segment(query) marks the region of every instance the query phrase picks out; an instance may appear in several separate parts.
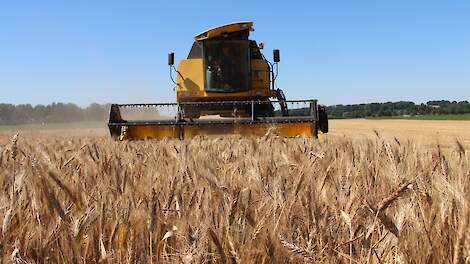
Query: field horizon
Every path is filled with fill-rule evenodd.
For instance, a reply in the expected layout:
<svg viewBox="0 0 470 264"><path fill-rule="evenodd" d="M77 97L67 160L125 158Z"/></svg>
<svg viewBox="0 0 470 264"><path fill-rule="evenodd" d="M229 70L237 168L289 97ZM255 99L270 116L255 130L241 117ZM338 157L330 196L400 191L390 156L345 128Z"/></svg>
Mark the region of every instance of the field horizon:
<svg viewBox="0 0 470 264"><path fill-rule="evenodd" d="M453 146L458 139L465 147L470 147L470 122L465 120L421 120L399 119L369 119L359 118L357 119L335 119L329 120L330 126L330 132L325 137L350 137L353 139L370 138L375 138L378 131L386 139L412 140L427 146L440 144L444 148ZM19 133L28 135L83 136L92 136L109 137L109 133L105 122L91 121L93 122L81 122L63 123L41 124L15 125L0 126L0 135L10 136Z"/></svg>

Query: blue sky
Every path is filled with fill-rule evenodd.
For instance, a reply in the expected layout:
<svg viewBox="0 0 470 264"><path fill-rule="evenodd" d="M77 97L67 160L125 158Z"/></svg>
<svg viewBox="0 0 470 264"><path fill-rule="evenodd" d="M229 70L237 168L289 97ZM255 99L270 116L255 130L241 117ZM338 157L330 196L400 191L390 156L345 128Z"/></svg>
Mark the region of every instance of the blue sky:
<svg viewBox="0 0 470 264"><path fill-rule="evenodd" d="M317 98L325 104L372 102L407 100L418 102L436 99L470 100L470 1L416 1L406 0L384 1L315 1L131 1L110 0L76 1L31 0L27 1L0 1L0 103L20 103L45 104L53 102L73 102L84 106L92 102L158 102L174 100L173 85L169 79L166 58L168 52L175 51L177 61L186 57L195 35L207 28L234 21L253 20L256 31L250 37L265 44L264 54L270 59L273 47L282 50L278 85L290 99Z"/></svg>

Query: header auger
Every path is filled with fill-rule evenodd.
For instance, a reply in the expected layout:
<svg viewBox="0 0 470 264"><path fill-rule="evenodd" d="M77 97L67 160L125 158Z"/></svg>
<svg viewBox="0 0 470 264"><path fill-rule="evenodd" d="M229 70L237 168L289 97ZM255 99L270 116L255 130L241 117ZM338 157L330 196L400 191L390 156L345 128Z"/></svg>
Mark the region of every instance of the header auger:
<svg viewBox="0 0 470 264"><path fill-rule="evenodd" d="M275 130L278 135L286 137L304 136L317 138L319 134L328 132L328 120L325 108L318 105L316 100L287 100L282 90L276 88L277 65L280 60L280 50L273 50L273 63L269 62L261 52L264 44L248 39L250 32L254 31L252 22L238 22L212 28L197 35L187 58L181 61L175 69L174 64L174 53L169 53L168 60L171 79L173 80L172 71L176 72L176 103L142 104L112 104L108 126L112 137L121 140L129 139L170 138L184 139L200 135L216 135L233 134L263 136L269 131ZM153 110L154 116L147 115Z"/></svg>

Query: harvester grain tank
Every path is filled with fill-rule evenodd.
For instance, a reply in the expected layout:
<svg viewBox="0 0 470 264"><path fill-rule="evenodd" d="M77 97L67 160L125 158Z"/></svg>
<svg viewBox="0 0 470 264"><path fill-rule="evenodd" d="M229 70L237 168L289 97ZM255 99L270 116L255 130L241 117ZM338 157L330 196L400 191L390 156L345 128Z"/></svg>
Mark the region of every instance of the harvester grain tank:
<svg viewBox="0 0 470 264"><path fill-rule="evenodd" d="M276 87L277 70L280 59L280 50L273 50L273 62L268 61L261 52L264 44L249 39L250 32L254 31L253 22L237 22L209 29L195 36L194 42L186 59L180 61L176 69L174 65L174 53L168 54L168 64L170 68L170 75L176 86L176 103L140 104L112 104L108 126L112 137L120 140L137 139L189 138L199 135L218 135L233 134L263 136L269 131L275 131L278 135L286 137L318 137L319 134L328 132L328 120L325 108L317 104L317 100L286 100L283 91ZM155 109L159 116L154 119L131 119L124 116L125 112L147 111ZM176 82L172 76L176 76Z"/></svg>

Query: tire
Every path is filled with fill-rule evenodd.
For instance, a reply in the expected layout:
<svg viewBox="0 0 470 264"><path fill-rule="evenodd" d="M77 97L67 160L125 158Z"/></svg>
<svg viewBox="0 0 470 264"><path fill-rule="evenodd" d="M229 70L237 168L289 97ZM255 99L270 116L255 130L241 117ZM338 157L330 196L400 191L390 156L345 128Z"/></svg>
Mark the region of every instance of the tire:
<svg viewBox="0 0 470 264"><path fill-rule="evenodd" d="M200 113L197 107L198 106L185 105L187 106L183 106L183 117L185 118L194 119L198 119L200 117Z"/></svg>
<svg viewBox="0 0 470 264"><path fill-rule="evenodd" d="M328 115L325 106L319 106L318 110L319 118L319 130L323 133L328 133L329 128L328 121Z"/></svg>

